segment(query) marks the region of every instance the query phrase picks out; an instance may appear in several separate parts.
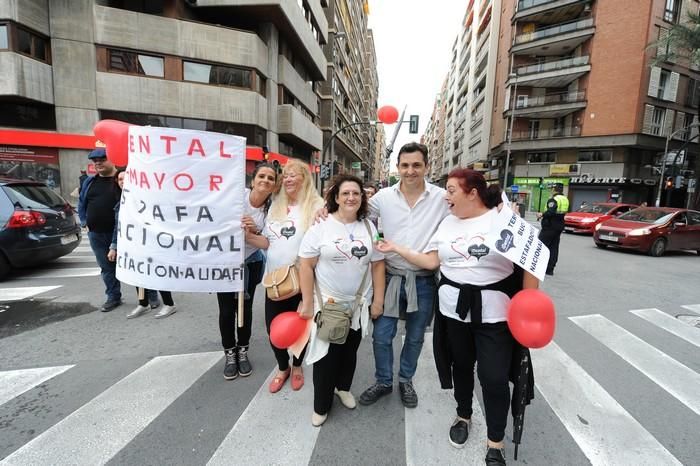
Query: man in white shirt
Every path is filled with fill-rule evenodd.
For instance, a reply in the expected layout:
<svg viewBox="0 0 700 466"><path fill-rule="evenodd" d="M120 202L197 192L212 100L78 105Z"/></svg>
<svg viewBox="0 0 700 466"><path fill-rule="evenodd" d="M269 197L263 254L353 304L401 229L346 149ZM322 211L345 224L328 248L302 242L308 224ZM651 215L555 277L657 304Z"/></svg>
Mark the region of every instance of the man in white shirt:
<svg viewBox="0 0 700 466"><path fill-rule="evenodd" d="M386 256L387 281L383 314L374 320L373 341L376 383L369 387L360 397L360 403L364 405L374 404L380 397L393 392L393 340L396 335L399 317L406 320L406 334L400 358L399 388L403 404L407 407L417 407L418 397L411 382L423 344L425 330L432 317L433 301L436 287L434 271L422 270L410 264L397 254L389 252ZM428 165L428 151L425 145L417 143L408 143L399 150L397 166L401 181L393 186L382 189L369 200L370 216L381 217L384 238L418 251L423 251L440 223L449 213L444 190L425 181Z"/></svg>

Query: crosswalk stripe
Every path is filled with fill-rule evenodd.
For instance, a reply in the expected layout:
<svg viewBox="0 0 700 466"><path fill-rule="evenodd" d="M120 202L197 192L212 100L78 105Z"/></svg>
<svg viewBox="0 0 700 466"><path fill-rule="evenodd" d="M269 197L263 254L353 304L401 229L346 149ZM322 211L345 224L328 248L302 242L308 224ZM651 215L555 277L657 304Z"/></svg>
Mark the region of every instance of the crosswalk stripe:
<svg viewBox="0 0 700 466"><path fill-rule="evenodd" d="M22 287L6 288L0 288L0 302L14 301L21 300L40 294L62 287L59 285L55 286Z"/></svg>
<svg viewBox="0 0 700 466"><path fill-rule="evenodd" d="M77 255L67 255L69 256L64 256L53 262L57 264L64 263L87 262L95 263L96 261L94 255L87 255L83 256Z"/></svg>
<svg viewBox="0 0 700 466"><path fill-rule="evenodd" d="M92 254L93 252L91 247L89 246L78 246L71 252L73 253L88 252Z"/></svg>
<svg viewBox="0 0 700 466"><path fill-rule="evenodd" d="M632 313L665 330L699 347L700 347L700 332L699 330L685 323L681 322L675 318L657 309L640 309L629 311Z"/></svg>
<svg viewBox="0 0 700 466"><path fill-rule="evenodd" d="M692 370L599 314L585 316L569 317L569 319L621 357L634 367L695 412L700 415L700 375Z"/></svg>
<svg viewBox="0 0 700 466"><path fill-rule="evenodd" d="M682 465L679 461L645 429L586 372L555 343L551 342L547 347L533 351L532 356L536 387L576 442L583 453L594 466L623 465Z"/></svg>
<svg viewBox="0 0 700 466"><path fill-rule="evenodd" d="M432 333L426 333L425 340L413 380L414 386L421 397L417 408L405 408L405 430L406 462L408 466L434 464L448 465L467 464L483 464L485 451L484 447L487 436L485 421L478 398L474 395L473 406L472 423L467 443L463 449L453 448L449 442L449 428L456 415L456 404L451 391L441 389L437 375L433 356Z"/></svg>
<svg viewBox="0 0 700 466"><path fill-rule="evenodd" d="M694 304L692 305L686 305L680 306L683 308L699 314L700 314L700 304Z"/></svg>
<svg viewBox="0 0 700 466"><path fill-rule="evenodd" d="M217 352L156 357L133 372L55 425L1 461L1 465L58 464L104 464L130 441L221 358L221 353Z"/></svg>
<svg viewBox="0 0 700 466"><path fill-rule="evenodd" d="M14 278L23 280L30 279L43 279L66 278L84 277L91 276L96 276L100 275L100 269L97 267L79 268L67 268L47 270L39 272L31 273Z"/></svg>
<svg viewBox="0 0 700 466"><path fill-rule="evenodd" d="M0 372L0 405L1 405L42 383L60 374L73 367L73 365L67 365L63 366L49 367L6 371Z"/></svg>
<svg viewBox="0 0 700 466"><path fill-rule="evenodd" d="M268 389L269 384L278 371L275 367L232 429L209 460L208 465L229 465L234 462L238 465L284 464L293 465L308 465L311 458L320 429L312 426L311 417L313 410L313 388L310 383L298 391L292 391L289 382L277 394L271 394ZM262 445L260 436L261 432L271 434ZM309 382L311 377L306 377Z"/></svg>

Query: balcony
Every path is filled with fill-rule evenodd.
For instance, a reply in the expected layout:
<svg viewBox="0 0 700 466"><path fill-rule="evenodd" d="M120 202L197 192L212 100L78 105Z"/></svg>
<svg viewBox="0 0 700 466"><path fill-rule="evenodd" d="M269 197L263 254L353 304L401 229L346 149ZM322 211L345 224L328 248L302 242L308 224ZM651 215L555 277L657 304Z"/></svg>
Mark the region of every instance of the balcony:
<svg viewBox="0 0 700 466"><path fill-rule="evenodd" d="M292 105L285 104L278 106L278 134L290 136L294 139L299 141L317 150L321 149L323 142L323 133L319 128L300 111Z"/></svg>
<svg viewBox="0 0 700 466"><path fill-rule="evenodd" d="M54 104L52 70L51 66L20 54L9 51L1 51L0 56L0 68L3 76L0 80L0 96L16 96L48 104Z"/></svg>
<svg viewBox="0 0 700 466"><path fill-rule="evenodd" d="M518 85L523 86L546 88L559 88L568 86L569 84L590 71L591 67L590 62L590 56L582 56L517 67L515 71L517 75ZM508 84L513 84L512 81Z"/></svg>
<svg viewBox="0 0 700 466"><path fill-rule="evenodd" d="M575 137L581 136L581 128L577 126L573 127L544 129L529 131L523 131L513 132L512 137L512 141L536 140Z"/></svg>
<svg viewBox="0 0 700 466"><path fill-rule="evenodd" d="M515 117L536 118L559 118L575 112L586 107L586 91L580 91L568 92L536 96L517 95ZM508 110L505 114L509 116L511 112Z"/></svg>
<svg viewBox="0 0 700 466"><path fill-rule="evenodd" d="M513 17L513 21L523 21L553 24L571 20L580 16L584 11L589 0L520 0L517 4L517 10Z"/></svg>
<svg viewBox="0 0 700 466"><path fill-rule="evenodd" d="M512 54L523 55L521 54L531 55L550 56L563 55L569 53L592 36L595 32L594 17L584 19L542 28L516 36L515 43L511 49Z"/></svg>

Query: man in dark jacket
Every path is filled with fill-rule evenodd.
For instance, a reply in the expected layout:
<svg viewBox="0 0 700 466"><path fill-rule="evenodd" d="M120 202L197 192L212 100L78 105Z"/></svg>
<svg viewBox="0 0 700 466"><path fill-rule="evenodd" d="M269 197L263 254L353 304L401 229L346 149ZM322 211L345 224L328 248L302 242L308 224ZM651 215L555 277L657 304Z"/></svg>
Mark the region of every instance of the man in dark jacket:
<svg viewBox="0 0 700 466"><path fill-rule="evenodd" d="M106 288L106 301L101 308L101 312L108 312L122 304L120 284L116 277L116 263L107 259L115 224L114 213L114 207L121 196L121 190L115 182L116 169L113 163L108 159L104 148L98 148L89 153L88 158L94 163L97 174L86 179L81 188L79 202L79 215L82 227L87 228L89 241L101 271L101 276Z"/></svg>
<svg viewBox="0 0 700 466"><path fill-rule="evenodd" d="M550 253L548 265L546 271L546 275L553 275L558 258L558 253L560 238L565 226L564 216L569 210L569 201L567 197L563 195L563 185L557 183L553 189L553 196L547 202L547 210L543 213L539 213L537 217L541 219L541 229L539 238L545 246L549 249Z"/></svg>

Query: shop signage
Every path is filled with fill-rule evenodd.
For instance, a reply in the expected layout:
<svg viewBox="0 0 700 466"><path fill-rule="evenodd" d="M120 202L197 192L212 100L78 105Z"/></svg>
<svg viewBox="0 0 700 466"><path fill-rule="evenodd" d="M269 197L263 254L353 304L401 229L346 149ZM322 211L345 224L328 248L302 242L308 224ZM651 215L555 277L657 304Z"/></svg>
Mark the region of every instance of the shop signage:
<svg viewBox="0 0 700 466"><path fill-rule="evenodd" d="M649 178L645 179L638 178L616 177L600 177L596 178L590 176L584 175L580 177L572 177L570 180L571 184L605 185L618 184L642 184L652 186L656 184L656 179Z"/></svg>
<svg viewBox="0 0 700 466"><path fill-rule="evenodd" d="M513 181L515 185L539 185L540 181L540 177L515 177ZM548 185L553 185L559 183L559 184L568 185L570 181L570 178L558 177L544 177L542 180L543 184Z"/></svg>
<svg viewBox="0 0 700 466"><path fill-rule="evenodd" d="M575 174L579 173L580 166L577 164L551 164L550 167L550 175L564 175Z"/></svg>

